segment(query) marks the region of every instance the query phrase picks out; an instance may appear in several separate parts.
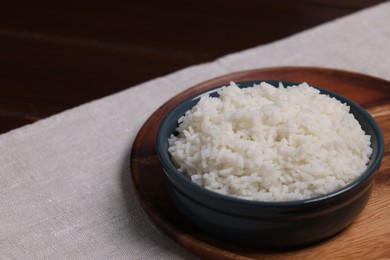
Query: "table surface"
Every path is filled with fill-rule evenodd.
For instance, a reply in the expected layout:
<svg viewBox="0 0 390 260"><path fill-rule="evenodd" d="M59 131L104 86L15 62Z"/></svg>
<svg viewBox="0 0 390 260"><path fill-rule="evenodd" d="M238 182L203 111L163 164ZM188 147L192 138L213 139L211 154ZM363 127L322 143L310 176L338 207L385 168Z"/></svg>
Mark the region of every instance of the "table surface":
<svg viewBox="0 0 390 260"><path fill-rule="evenodd" d="M324 69L346 70L390 81L390 1L369 7L375 1L342 1L278 1L276 5L263 1L235 1L187 2L184 6L177 2L166 3L133 1L69 1L68 2L38 1L2 1L0 8L0 90L0 120L3 132L29 122L36 122L0 135L0 259L190 259L194 257L154 225L141 206L131 177L130 158L136 137L149 117L164 103L190 87L213 78L239 71L280 67L314 67ZM371 259L366 253L367 247L380 254L377 259L388 259L390 255L390 223L384 213L378 218L363 220L382 224L377 237L369 228L358 234L363 240L347 241L351 251L339 256L350 258L352 253L359 259ZM390 134L388 127L389 104L386 95L379 95L378 102L367 104L361 102L370 97L352 86L344 86L342 92L366 106L382 122L385 139L385 156L373 198L388 187ZM351 14L289 36L287 35L351 12ZM373 205L383 212L389 212L389 204L385 202ZM315 259L335 254L330 247ZM378 84L369 84L374 92L383 88ZM304 76L309 85L314 79ZM292 76L287 74L282 77L287 80ZM378 111L370 109L374 104ZM360 242L368 238L370 243Z"/></svg>
<svg viewBox="0 0 390 260"><path fill-rule="evenodd" d="M325 0L291 1L256 1L252 0L238 1L188 1L184 4L180 1L90 1L86 0L50 1L7 1L2 1L0 12L0 134L95 99L111 94L157 77L162 76L187 66L213 60L223 55L258 45L271 42L323 23L384 1L378 0L353 1Z"/></svg>

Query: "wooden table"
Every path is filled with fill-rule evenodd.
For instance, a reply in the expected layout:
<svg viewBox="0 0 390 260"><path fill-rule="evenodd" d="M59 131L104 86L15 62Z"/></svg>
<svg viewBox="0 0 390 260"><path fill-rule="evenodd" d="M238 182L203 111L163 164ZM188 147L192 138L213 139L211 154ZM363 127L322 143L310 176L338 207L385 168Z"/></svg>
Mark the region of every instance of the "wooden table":
<svg viewBox="0 0 390 260"><path fill-rule="evenodd" d="M378 0L352 1L326 0L292 1L257 1L253 0L235 1L134 1L71 0L63 1L18 1L4 0L0 7L0 134L94 99L116 92L153 78L167 74L187 66L209 61L226 54L273 41L384 1Z"/></svg>

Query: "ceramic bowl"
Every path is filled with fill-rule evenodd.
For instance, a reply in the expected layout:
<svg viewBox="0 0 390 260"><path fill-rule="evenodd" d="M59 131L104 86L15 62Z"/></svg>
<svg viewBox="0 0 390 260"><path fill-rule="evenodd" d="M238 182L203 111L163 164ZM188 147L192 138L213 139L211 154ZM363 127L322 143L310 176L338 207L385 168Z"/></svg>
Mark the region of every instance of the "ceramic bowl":
<svg viewBox="0 0 390 260"><path fill-rule="evenodd" d="M213 96L218 96L217 92L221 85L187 99L176 106L165 116L158 130L156 141L156 148L159 159L165 173L167 186L170 196L177 209L197 227L214 236L228 242L245 246L268 249L294 248L308 245L328 238L338 233L350 225L364 208L371 195L376 174L379 169L384 150L384 141L380 128L368 112L355 103L336 93L324 89L318 88L321 92L337 99L349 105L352 113L359 122L366 134L371 135L371 146L373 150L367 169L359 178L341 189L329 194L314 198L297 201L279 202L267 202L246 200L219 194L199 186L177 171L171 160L168 150L168 137L175 132L178 119L198 102L200 95L206 92ZM278 87L279 81L260 80L235 83L240 87L249 87L264 81ZM296 83L280 81L286 86L298 84Z"/></svg>

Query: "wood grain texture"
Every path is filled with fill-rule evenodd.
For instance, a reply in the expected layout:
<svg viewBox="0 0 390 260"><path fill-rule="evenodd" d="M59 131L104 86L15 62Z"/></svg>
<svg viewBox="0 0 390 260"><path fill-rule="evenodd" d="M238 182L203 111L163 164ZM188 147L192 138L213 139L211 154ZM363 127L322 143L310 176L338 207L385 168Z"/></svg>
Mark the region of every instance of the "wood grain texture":
<svg viewBox="0 0 390 260"><path fill-rule="evenodd" d="M278 68L260 69L235 73L213 79L190 88L171 99L161 107L147 120L137 136L132 148L130 160L131 172L137 195L143 207L155 224L181 246L193 253L204 258L248 259L252 258L263 259L317 259L321 258L332 259L390 259L390 222L388 218L390 214L390 82L380 79L356 73L330 69L299 67L284 67ZM353 100L368 110L381 127L385 140L385 154L377 177L372 196L367 206L351 226L339 234L323 242L300 250L279 252L267 252L231 245L217 239L199 230L186 220L175 208L171 202L165 189L164 176L155 151L155 134L163 116L174 106L187 97L209 88L229 83L229 81L262 80L268 79L285 80L299 82L305 81L312 85L335 91Z"/></svg>
<svg viewBox="0 0 390 260"><path fill-rule="evenodd" d="M184 2L176 0L172 1L76 0L59 1L39 0L34 1L20 0L2 0L0 7L0 133L33 122L64 110L127 88L148 80L170 73L187 66L213 60L223 55L276 40L384 1L380 0L353 1L349 0L300 0L296 1L286 0L275 1L249 0L236 1L232 0L192 0Z"/></svg>

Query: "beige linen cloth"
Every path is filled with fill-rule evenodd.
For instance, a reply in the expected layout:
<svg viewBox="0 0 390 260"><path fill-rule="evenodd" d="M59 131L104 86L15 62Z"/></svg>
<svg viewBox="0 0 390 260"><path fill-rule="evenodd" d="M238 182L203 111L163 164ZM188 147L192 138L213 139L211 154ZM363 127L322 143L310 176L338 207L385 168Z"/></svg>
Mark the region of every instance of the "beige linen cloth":
<svg viewBox="0 0 390 260"><path fill-rule="evenodd" d="M0 259L186 259L194 257L167 237L153 225L139 204L130 178L129 155L135 137L144 122L163 102L192 85L223 74L246 69L277 66L315 66L336 68L364 73L390 80L390 1L275 42L229 55L209 63L193 66L101 99L69 110L33 124L15 130L0 136Z"/></svg>

